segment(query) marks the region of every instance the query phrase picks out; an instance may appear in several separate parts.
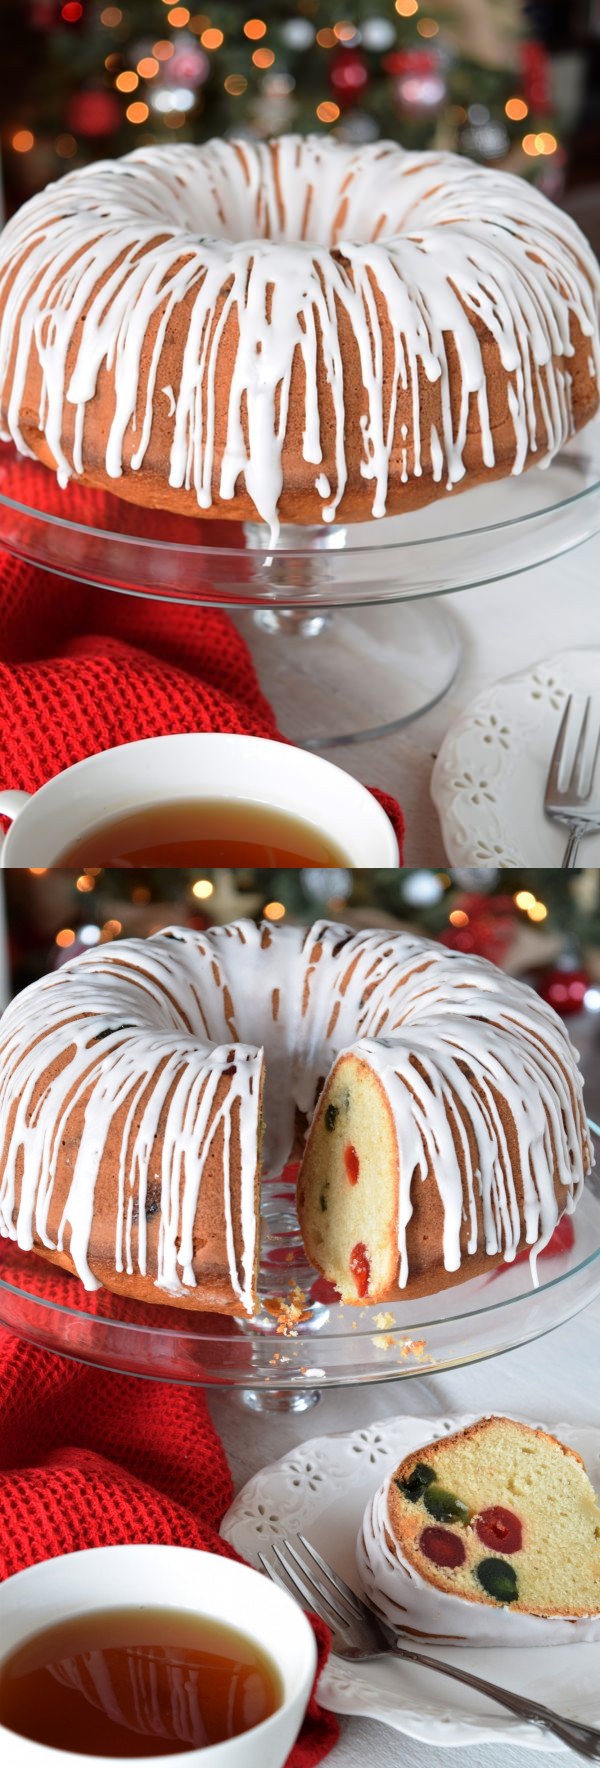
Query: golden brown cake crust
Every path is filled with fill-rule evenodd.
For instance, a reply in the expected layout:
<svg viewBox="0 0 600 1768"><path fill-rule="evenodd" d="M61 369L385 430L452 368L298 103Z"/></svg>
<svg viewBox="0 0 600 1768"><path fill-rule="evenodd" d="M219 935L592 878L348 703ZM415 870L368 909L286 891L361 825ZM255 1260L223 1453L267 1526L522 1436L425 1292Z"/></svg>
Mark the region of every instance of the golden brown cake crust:
<svg viewBox="0 0 600 1768"><path fill-rule="evenodd" d="M241 481L233 498L224 499L219 491L227 403L226 390L235 346L226 329L222 339L219 399L215 421L217 440L210 506L200 511L195 490L169 487L167 465L172 444L172 422L159 404L155 405L150 442L143 466L135 471L130 464L136 441L134 433L126 440L121 477L110 478L104 465L105 438L114 410L114 375L101 376L96 394L89 403L84 472L72 476L84 485L106 491L138 505L204 520L261 521L261 514ZM465 477L450 487L434 477L431 455L422 450L422 474L414 478L414 444L401 441L401 428L410 420L412 389L399 405L395 444L391 453L386 515L408 514L435 501L506 477L512 470L515 455L514 430L507 403L508 380L493 339L486 337L483 342L491 426L494 439L495 465L487 468L482 462L481 431L476 404L471 400L464 454ZM340 336L347 373L346 427L347 487L338 506L337 517L341 523L365 522L372 516L372 489L361 473L361 424L367 414L355 344L341 317ZM288 430L283 455L283 488L277 509L282 523L311 526L322 523L322 501L314 487L314 473L301 457L302 400L293 375ZM589 344L575 325L574 356L554 360L554 366L572 377L572 434L580 430L593 418L598 407L597 389L587 370ZM36 418L42 389L39 363L31 361L21 419L21 432L31 454L55 472L58 464ZM419 378L419 402L425 435L440 423L439 396L421 374ZM182 354L186 335L186 316L182 312L169 342L168 361L159 360L159 379L176 374L171 360L176 346ZM454 358L450 370L450 400L457 409L461 391L460 367ZM68 454L72 448L74 415L66 406L63 438ZM321 469L332 483L335 475L332 435ZM322 361L318 372L320 400L326 401L327 391ZM538 452L529 451L522 470L539 464ZM541 426L541 398L538 392L533 395L537 422ZM139 405L140 422L146 389L142 384Z"/></svg>
<svg viewBox="0 0 600 1768"><path fill-rule="evenodd" d="M337 1286L345 1302L411 1301L493 1273L504 1263L501 1245L487 1251L489 1227L482 1189L472 1179L479 1170L480 1154L475 1129L476 1111L487 1112L491 1098L497 1118L498 1156L503 1186L512 1194L519 1231L511 1248L511 1258L531 1252L522 1165L524 1153L515 1117L499 1080L491 1085L484 1069L478 1075L471 1061L466 1071L469 1081L468 1099L451 1084L444 1089L444 1113L456 1159L456 1172L461 1188L458 1267L449 1269L445 1258L444 1157L440 1151L433 1159L424 1139L424 1158L410 1183L410 1211L402 1229L401 1212L407 1210L408 1173L403 1169L403 1138L395 1119L394 1062L392 1045L384 1074L380 1073L372 1052L348 1051L340 1057L319 1099L298 1181L297 1199L299 1219L308 1256L321 1275ZM367 1139L380 1151L374 1168L364 1168L368 1186L361 1214L360 1182L348 1189L341 1167L341 1190L323 1192L324 1180L329 1186L332 1159L340 1172L341 1152L333 1146L338 1132L363 1160L360 1120L337 1116L335 1132L327 1135L327 1114L341 1097L366 1098ZM548 1094L545 1104L547 1144L551 1157L551 1180L558 1222L570 1206L570 1179L556 1143L553 1097ZM341 1221L345 1225L353 1208L351 1240L369 1256L368 1286L357 1291L347 1247L342 1258L335 1235ZM585 1172L590 1164L586 1130L567 1057L562 1073L583 1142ZM433 1083L435 1060L429 1070L418 1052L410 1055L411 1072L422 1081L425 1092ZM384 1253L373 1257L373 1235L385 1221ZM398 1252L405 1238L405 1272L401 1270ZM377 1181L376 1223L370 1196Z"/></svg>
<svg viewBox="0 0 600 1768"><path fill-rule="evenodd" d="M189 964L168 935L160 941L132 941L88 955L71 970L44 978L26 996L18 997L0 1025L0 1228L93 1287L97 1284L142 1302L246 1316L256 1307L259 1248L258 1231L264 1061L262 1052L207 1044L199 1008L200 968ZM226 1015L228 992L220 987L218 959L209 952L215 989Z"/></svg>
<svg viewBox="0 0 600 1768"><path fill-rule="evenodd" d="M140 1300L247 1314L256 1306L263 1107L266 1119L265 1171L272 1176L301 1154L297 1208L308 1257L351 1301L400 1299L433 1292L495 1268L526 1245L544 1245L564 1209L574 1207L591 1159L576 1058L562 1024L539 997L493 967L405 933L352 931L329 922L279 932L242 921L201 934L186 928L99 947L45 977L11 1001L0 1025L0 1232L74 1270L90 1288L95 1280ZM369 1246L373 1279L356 1294L351 1254L355 1241ZM331 1222L334 1233L351 1234L340 1265L316 1229Z"/></svg>
<svg viewBox="0 0 600 1768"><path fill-rule="evenodd" d="M232 1287L224 1211L224 1143L223 1128L212 1138L212 1130L228 1098L232 1080L224 1076L217 1087L205 1135L210 1143L194 1225L192 1266L196 1287L188 1286L182 1294L159 1288L160 1180L149 1180L146 1190L146 1276L138 1268L139 1239L138 1204L134 1203L132 1227L132 1269L119 1272L115 1267L115 1224L118 1213L119 1178L125 1134L135 1137L141 1126L147 1095L142 1095L128 1130L129 1098L112 1116L96 1179L88 1258L91 1274L108 1290L144 1302L245 1316L247 1310ZM66 1226L63 1249L55 1249L84 1131L84 1120L92 1089L78 1098L64 1118L46 1231L56 1244L48 1248L36 1234L35 1249L42 1257L77 1275L77 1265L71 1253L71 1230ZM239 1112L233 1111L227 1169L236 1260L240 1262L240 1179ZM174 1095L172 1088L159 1118L148 1166L159 1174L168 1112ZM63 1060L50 1063L32 1097L30 1111L34 1113L42 1091L49 1088L69 1059L68 1045ZM10 1121L0 1157L1 1173L13 1125ZM254 1209L259 1210L259 1164L257 1155ZM23 1174L17 1184L16 1206L18 1210ZM256 1289L258 1247L252 1282Z"/></svg>
<svg viewBox="0 0 600 1768"><path fill-rule="evenodd" d="M380 1288L369 1288L368 1301L375 1304L385 1301L407 1301L440 1292L481 1276L492 1275L502 1262L497 1253L485 1254L482 1200L476 1196L477 1222L477 1249L470 1253L468 1249L469 1231L465 1174L463 1208L460 1234L461 1264L457 1271L445 1269L443 1242L444 1222L435 1170L430 1165L424 1178L415 1184L411 1193L412 1211L407 1230L408 1279L403 1289L389 1276ZM299 1217L311 1261L322 1276L331 1277L331 1270L321 1262L314 1229L315 1205L304 1167L298 1182ZM524 1221L523 1186L515 1124L505 1102L498 1094L497 1102L516 1188L520 1217ZM389 1231L391 1263L397 1270L398 1222L400 1191L399 1149L392 1134L394 1153L389 1189L395 1201ZM562 1216L569 1192L561 1182L555 1154L554 1182L558 1209ZM388 1094L376 1078L379 1095L379 1109L387 1116L392 1130L392 1115ZM358 1085L367 1065L356 1055L348 1055L344 1066L358 1071ZM315 1131L322 1122L329 1096L328 1089L319 1103L314 1122ZM473 1132L470 1120L462 1113L463 1126L475 1156ZM529 1251L524 1225L517 1248L517 1254ZM451 1122L453 1138L458 1147L458 1126ZM455 1109L460 1116L460 1101L454 1099ZM359 1298L345 1294L346 1301Z"/></svg>
<svg viewBox="0 0 600 1768"><path fill-rule="evenodd" d="M591 252L574 223L521 181L449 155L406 155L391 143L361 151L285 136L272 144L211 143L200 149L141 150L123 161L69 176L21 210L0 241L0 430L58 472L140 504L185 515L307 524L408 512L451 493L528 469L586 424L598 408L598 279ZM298 194L318 185L331 233L323 244ZM120 232L105 219L113 204L136 224L137 184L141 203L135 254L125 219ZM234 230L245 201L249 233L244 259ZM70 278L79 253L85 294L74 298ZM193 233L199 174L206 204ZM449 269L436 244L444 227ZM59 335L56 361L48 340L54 324ZM106 344L98 346L99 315L107 328ZM166 271L150 290L162 252ZM142 331L137 330L142 298L148 303ZM122 297L131 278L131 307Z"/></svg>

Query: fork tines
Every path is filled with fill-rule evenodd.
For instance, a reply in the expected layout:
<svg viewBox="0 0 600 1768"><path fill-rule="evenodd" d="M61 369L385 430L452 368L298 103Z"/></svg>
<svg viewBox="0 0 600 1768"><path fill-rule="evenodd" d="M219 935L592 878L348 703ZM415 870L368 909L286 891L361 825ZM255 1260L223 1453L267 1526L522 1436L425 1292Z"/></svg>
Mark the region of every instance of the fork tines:
<svg viewBox="0 0 600 1768"><path fill-rule="evenodd" d="M259 1552L260 1562L270 1577L284 1587L289 1587L339 1635L340 1630L347 1645L351 1635L364 1646L372 1646L378 1634L377 1624L373 1614L303 1535L299 1534L293 1538L274 1541L267 1552Z"/></svg>
<svg viewBox="0 0 600 1768"><path fill-rule="evenodd" d="M558 809L567 810L571 807L574 811L589 804L593 789L595 769L600 745L600 705L592 706L591 696L587 696L583 703L575 701L571 693L566 702L550 765L546 787L545 802L547 810Z"/></svg>

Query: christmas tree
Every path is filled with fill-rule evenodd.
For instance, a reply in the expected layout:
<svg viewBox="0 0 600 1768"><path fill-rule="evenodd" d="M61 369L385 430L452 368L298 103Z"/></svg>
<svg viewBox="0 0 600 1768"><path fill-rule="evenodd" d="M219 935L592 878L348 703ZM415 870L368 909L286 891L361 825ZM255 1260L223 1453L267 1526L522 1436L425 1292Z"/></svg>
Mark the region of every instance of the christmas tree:
<svg viewBox="0 0 600 1768"><path fill-rule="evenodd" d="M319 867L298 869L216 868L201 872L183 868L130 870L92 868L80 873L48 869L6 871L5 885L12 937L12 959L16 986L22 986L47 969L95 945L130 936L146 936L175 923L200 930L240 917L308 925L322 917L361 927L403 927L439 940L451 949L502 963L519 948L524 969L534 969L561 955L573 968L585 952L600 947L600 872L593 867L569 874L549 869L500 870L493 868L355 870Z"/></svg>
<svg viewBox="0 0 600 1768"><path fill-rule="evenodd" d="M166 0L27 0L8 0L3 9L3 56L0 60L0 103L5 120L6 178L11 206L69 168L103 155L117 155L140 145L237 133L262 138L292 129L330 133L357 145L390 136L410 148L450 149L542 179L551 186L561 158L554 117L548 59L541 45L527 36L519 0L354 0L346 14L342 0L277 0L255 16L250 1L220 0L203 11Z"/></svg>

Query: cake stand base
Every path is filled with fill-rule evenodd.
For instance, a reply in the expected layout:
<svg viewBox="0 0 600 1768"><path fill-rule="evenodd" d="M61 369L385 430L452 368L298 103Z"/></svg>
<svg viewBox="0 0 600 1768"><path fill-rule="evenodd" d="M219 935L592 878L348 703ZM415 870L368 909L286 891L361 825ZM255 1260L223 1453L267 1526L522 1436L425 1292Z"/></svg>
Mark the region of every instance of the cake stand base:
<svg viewBox="0 0 600 1768"><path fill-rule="evenodd" d="M461 642L454 614L440 602L416 601L328 611L268 608L234 613L234 618L252 650L260 681L285 735L308 750L355 744L387 735L422 715L446 693L457 673L461 658Z"/></svg>
<svg viewBox="0 0 600 1768"><path fill-rule="evenodd" d="M301 1391L241 1389L238 1397L246 1407L260 1414L301 1413L313 1407L321 1398L320 1392L314 1388Z"/></svg>

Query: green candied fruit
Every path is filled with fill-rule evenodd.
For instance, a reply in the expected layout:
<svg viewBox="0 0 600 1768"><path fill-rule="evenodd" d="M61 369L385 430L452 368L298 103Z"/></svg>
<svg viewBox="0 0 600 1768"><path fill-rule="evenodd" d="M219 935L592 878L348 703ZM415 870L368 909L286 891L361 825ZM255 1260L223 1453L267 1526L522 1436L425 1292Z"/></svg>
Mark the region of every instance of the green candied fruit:
<svg viewBox="0 0 600 1768"><path fill-rule="evenodd" d="M326 1108L324 1116L325 1118L325 1125L328 1131L333 1131L335 1126L338 1115L338 1108L330 1102Z"/></svg>
<svg viewBox="0 0 600 1768"><path fill-rule="evenodd" d="M478 1564L475 1569L475 1574L486 1593L500 1603L510 1603L518 1599L518 1586L516 1574L513 1566L502 1559L494 1558L487 1558Z"/></svg>
<svg viewBox="0 0 600 1768"><path fill-rule="evenodd" d="M426 1489L436 1478L434 1469L426 1463L417 1463L412 1472L406 1480L399 1480L395 1482L402 1493L412 1502L417 1502L423 1495Z"/></svg>
<svg viewBox="0 0 600 1768"><path fill-rule="evenodd" d="M424 1503L427 1510L438 1522L455 1522L465 1524L469 1523L471 1513L468 1506L461 1500L436 1482L428 1485L427 1489L424 1494Z"/></svg>

